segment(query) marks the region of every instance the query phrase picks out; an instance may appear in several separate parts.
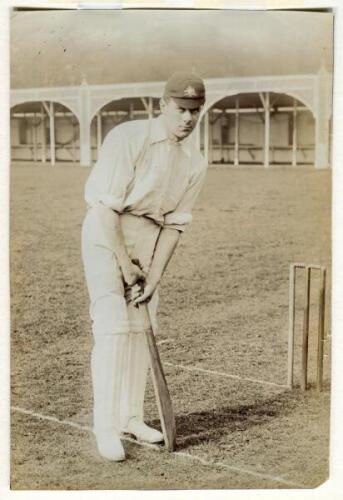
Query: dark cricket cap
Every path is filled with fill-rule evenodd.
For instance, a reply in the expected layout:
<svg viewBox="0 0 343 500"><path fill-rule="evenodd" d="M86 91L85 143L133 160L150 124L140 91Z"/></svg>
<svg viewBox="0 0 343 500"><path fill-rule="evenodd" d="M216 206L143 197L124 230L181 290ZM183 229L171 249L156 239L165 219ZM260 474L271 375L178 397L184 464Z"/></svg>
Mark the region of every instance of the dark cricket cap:
<svg viewBox="0 0 343 500"><path fill-rule="evenodd" d="M192 72L178 71L171 75L166 84L164 92L164 98L172 98L181 106L188 109L193 109L201 106L205 101L205 88L203 80L198 76Z"/></svg>

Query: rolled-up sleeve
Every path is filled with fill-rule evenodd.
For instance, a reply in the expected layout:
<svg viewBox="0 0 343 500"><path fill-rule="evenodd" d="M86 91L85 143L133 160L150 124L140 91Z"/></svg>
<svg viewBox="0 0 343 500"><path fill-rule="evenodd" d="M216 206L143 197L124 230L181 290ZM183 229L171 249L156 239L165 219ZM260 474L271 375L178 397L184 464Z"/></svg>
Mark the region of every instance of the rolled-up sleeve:
<svg viewBox="0 0 343 500"><path fill-rule="evenodd" d="M182 198L175 209L175 210L165 215L164 222L164 226L168 228L176 229L183 233L187 226L192 220L192 210L204 183L206 172L206 166L204 163L192 178L186 191Z"/></svg>
<svg viewBox="0 0 343 500"><path fill-rule="evenodd" d="M119 213L123 212L123 206L128 186L134 175L134 168L128 135L123 135L118 127L108 133L100 150L98 159L86 183L85 190L85 199L88 205L92 207L100 203Z"/></svg>

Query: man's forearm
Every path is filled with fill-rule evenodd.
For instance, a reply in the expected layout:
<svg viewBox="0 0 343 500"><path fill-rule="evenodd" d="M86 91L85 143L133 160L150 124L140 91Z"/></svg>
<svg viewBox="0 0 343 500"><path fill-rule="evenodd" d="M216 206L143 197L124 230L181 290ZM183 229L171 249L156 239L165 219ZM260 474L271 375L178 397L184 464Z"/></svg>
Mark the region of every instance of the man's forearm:
<svg viewBox="0 0 343 500"><path fill-rule="evenodd" d="M157 285L162 277L163 274L175 250L180 237L180 232L174 229L163 228L158 238L151 266L148 274L147 281L153 285Z"/></svg>
<svg viewBox="0 0 343 500"><path fill-rule="evenodd" d="M93 207L100 227L103 232L105 240L108 246L114 253L117 259L118 264L121 270L126 269L130 264L130 259L126 250L125 243L120 221L120 217L118 213L109 208L104 205L99 204L99 205Z"/></svg>

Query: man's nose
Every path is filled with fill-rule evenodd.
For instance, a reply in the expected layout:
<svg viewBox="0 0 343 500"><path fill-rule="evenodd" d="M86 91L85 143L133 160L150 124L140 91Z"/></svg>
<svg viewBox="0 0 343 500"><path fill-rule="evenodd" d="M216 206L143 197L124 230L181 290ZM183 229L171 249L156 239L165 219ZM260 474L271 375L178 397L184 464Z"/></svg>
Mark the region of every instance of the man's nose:
<svg viewBox="0 0 343 500"><path fill-rule="evenodd" d="M191 110L185 110L183 114L183 118L185 122L188 122L192 120L192 115L190 111Z"/></svg>

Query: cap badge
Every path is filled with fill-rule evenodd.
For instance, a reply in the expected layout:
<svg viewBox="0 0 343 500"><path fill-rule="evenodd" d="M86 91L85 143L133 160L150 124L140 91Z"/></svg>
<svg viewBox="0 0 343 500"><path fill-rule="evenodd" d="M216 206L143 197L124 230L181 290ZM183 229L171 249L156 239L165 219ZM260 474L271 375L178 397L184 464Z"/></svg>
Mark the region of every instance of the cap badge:
<svg viewBox="0 0 343 500"><path fill-rule="evenodd" d="M192 98L190 97L195 97L197 95L196 91L193 86L188 86L184 91L184 96L188 97Z"/></svg>

